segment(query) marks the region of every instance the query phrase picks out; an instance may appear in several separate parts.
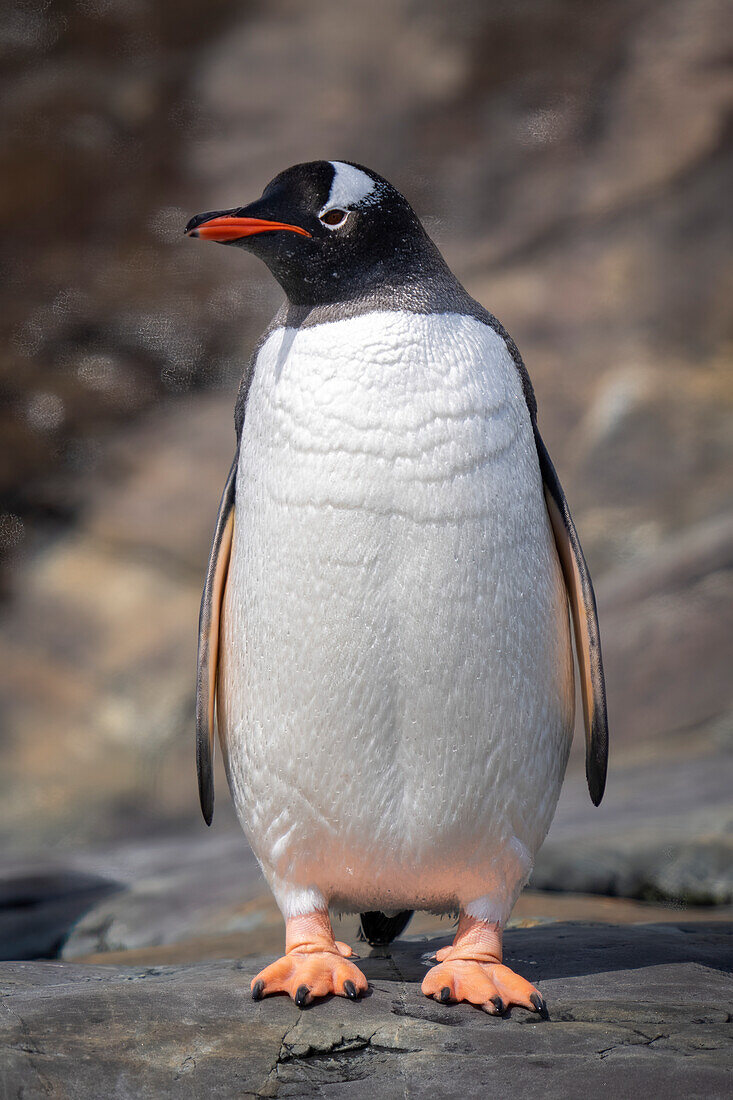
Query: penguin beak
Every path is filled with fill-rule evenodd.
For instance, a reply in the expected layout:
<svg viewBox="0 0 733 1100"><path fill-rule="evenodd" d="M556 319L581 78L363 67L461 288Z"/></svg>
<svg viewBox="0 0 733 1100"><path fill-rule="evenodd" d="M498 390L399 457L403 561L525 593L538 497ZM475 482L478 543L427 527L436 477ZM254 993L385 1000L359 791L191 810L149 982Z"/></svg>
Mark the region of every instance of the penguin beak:
<svg viewBox="0 0 733 1100"><path fill-rule="evenodd" d="M231 212L224 213L207 213L196 216L190 220L184 232L188 236L224 243L234 241L257 234L276 231L287 231L308 237L313 235L301 227L286 223L250 217L243 217Z"/></svg>

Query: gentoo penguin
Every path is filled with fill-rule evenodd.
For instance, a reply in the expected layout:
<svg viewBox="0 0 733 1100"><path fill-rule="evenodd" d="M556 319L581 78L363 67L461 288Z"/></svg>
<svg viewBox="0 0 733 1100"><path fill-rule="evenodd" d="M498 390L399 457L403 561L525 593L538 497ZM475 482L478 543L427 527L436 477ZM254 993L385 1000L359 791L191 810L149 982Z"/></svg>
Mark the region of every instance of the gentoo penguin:
<svg viewBox="0 0 733 1100"><path fill-rule="evenodd" d="M237 448L220 505L201 608L197 694L197 760L201 806L207 823L213 812L214 707L231 794L239 819L286 921L286 953L252 980L253 998L286 991L299 1006L331 993L356 999L368 986L347 945L334 940L328 909L365 913L367 938L392 939L414 909L459 913L455 942L438 953L421 989L441 1002L468 1001L495 1015L514 1004L545 1014L538 989L502 964L502 931L552 820L565 771L574 721L574 680L568 605L571 609L585 721L587 780L594 804L603 795L607 760L607 727L603 671L593 586L560 482L538 430L534 392L517 348L502 326L457 281L405 198L381 176L354 163L315 161L284 170L248 207L200 214L188 222L187 234L247 249L265 262L287 295L244 374L236 405Z"/></svg>

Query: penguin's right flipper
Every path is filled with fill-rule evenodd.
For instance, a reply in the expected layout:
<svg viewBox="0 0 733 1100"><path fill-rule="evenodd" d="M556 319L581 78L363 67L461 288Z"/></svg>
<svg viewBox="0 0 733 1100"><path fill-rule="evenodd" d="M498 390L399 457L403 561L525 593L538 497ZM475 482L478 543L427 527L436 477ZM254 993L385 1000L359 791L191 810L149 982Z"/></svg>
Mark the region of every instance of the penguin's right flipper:
<svg viewBox="0 0 733 1100"><path fill-rule="evenodd" d="M196 757L200 803L205 822L210 826L213 816L214 794L213 766L214 762L214 714L217 684L221 611L224 597L233 537L235 513L235 489L238 452L231 467L220 503L201 602L199 622L196 691Z"/></svg>
<svg viewBox="0 0 733 1100"><path fill-rule="evenodd" d="M591 579L565 495L546 447L534 422L534 430L547 508L563 573L571 611L576 652L580 676L586 738L586 775L590 795L595 806L601 802L605 787L608 757L608 732L605 683L595 596Z"/></svg>

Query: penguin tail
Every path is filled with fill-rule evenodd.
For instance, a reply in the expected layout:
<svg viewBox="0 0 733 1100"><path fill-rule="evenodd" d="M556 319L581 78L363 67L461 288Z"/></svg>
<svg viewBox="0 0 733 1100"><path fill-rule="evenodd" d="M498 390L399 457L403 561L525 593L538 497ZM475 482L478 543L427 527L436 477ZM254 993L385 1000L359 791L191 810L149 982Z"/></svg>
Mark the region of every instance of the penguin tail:
<svg viewBox="0 0 733 1100"><path fill-rule="evenodd" d="M373 947L388 945L404 931L413 915L413 910L404 910L390 917L379 911L373 911L360 914L360 929L359 938Z"/></svg>

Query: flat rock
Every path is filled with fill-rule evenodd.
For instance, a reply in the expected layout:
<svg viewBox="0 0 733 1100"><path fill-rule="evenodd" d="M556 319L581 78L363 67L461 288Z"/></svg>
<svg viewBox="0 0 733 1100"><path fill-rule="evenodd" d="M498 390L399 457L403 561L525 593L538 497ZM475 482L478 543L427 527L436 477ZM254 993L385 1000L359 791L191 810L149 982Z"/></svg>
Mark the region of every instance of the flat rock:
<svg viewBox="0 0 733 1100"><path fill-rule="evenodd" d="M643 761L641 752L617 763L611 774L606 797L598 809L592 806L585 790L584 780L577 767L568 775L548 838L539 853L530 883L537 889L576 891L692 905L730 904L733 900L733 809L730 798L730 751L701 736L685 751L681 739L667 738L667 747Z"/></svg>
<svg viewBox="0 0 733 1100"><path fill-rule="evenodd" d="M101 876L74 869L44 865L28 868L17 865L13 868L4 868L0 884L0 959L56 958L71 926L99 900L120 889L121 885Z"/></svg>
<svg viewBox="0 0 733 1100"><path fill-rule="evenodd" d="M201 830L199 834L139 841L53 857L14 856L0 860L0 958L8 960L57 956L65 943L70 957L102 951L115 951L173 943L207 931L215 917L220 931L232 908L239 912L267 891L258 865L240 831L219 832L213 836Z"/></svg>
<svg viewBox="0 0 733 1100"><path fill-rule="evenodd" d="M393 1097L501 1095L508 1091L553 1098L649 1094L707 1098L729 1096L733 1037L730 1020L733 1007L733 926L686 925L615 927L603 925L557 924L507 933L507 961L538 984L550 1006L549 1022L516 1008L508 1018L494 1019L466 1005L444 1006L424 998L418 988L430 955L445 939L399 944L390 957L370 956L360 962L370 982L370 994L356 1005L335 997L301 1012L282 996L254 1004L248 982L266 960L259 958L156 967L82 965L69 963L5 963L0 968L4 1012L0 1018L0 1064L3 1095L25 1097L235 1097Z"/></svg>

